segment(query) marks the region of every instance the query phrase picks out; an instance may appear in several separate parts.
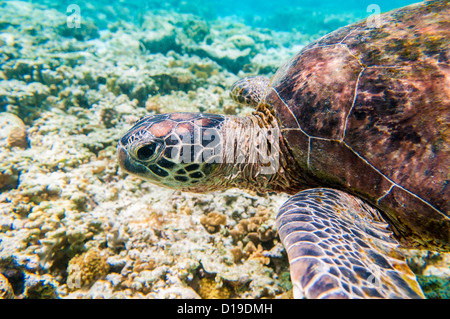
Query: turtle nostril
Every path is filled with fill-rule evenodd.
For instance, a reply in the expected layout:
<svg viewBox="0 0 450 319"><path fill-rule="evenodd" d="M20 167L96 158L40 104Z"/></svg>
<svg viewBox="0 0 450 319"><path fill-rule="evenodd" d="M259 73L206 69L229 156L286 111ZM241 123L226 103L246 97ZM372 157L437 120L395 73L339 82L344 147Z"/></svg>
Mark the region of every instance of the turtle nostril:
<svg viewBox="0 0 450 319"><path fill-rule="evenodd" d="M147 160L153 156L155 152L156 148L156 145L154 144L148 144L150 145L145 145L140 148L137 152L137 156L139 160Z"/></svg>

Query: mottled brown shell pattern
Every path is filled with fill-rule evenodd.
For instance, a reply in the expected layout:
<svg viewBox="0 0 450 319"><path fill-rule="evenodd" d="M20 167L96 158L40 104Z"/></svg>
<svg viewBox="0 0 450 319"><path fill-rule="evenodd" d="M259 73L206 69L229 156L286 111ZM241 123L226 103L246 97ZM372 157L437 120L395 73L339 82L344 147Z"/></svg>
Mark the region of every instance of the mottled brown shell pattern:
<svg viewBox="0 0 450 319"><path fill-rule="evenodd" d="M420 5L406 7L381 16L379 25L371 26L365 21L339 29L306 47L278 71L271 81L272 88L266 96L263 104L271 106L279 119L283 134L292 154L296 158L301 170L306 170L329 186L345 190L363 198L383 211L404 244L426 246L450 250L450 244L450 128L450 1L430 1L427 6Z"/></svg>

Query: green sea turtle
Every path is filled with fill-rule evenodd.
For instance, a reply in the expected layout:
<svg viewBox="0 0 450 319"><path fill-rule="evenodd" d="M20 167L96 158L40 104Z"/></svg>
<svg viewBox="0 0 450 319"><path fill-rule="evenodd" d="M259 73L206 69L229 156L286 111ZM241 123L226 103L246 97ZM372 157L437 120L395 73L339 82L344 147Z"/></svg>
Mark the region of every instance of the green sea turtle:
<svg viewBox="0 0 450 319"><path fill-rule="evenodd" d="M420 298L425 296L397 246L416 247L444 251L450 250L449 186L450 174L450 8L449 1L430 1L409 6L383 14L373 21L366 20L337 30L308 45L277 71L270 80L260 76L241 79L232 86L231 93L236 101L256 106L256 111L251 116L241 117L194 113L177 113L146 116L138 121L118 142L118 159L122 169L158 185L191 192L204 192L236 187L260 191L279 191L294 195L280 208L277 218L277 230L288 254L294 297L317 298Z"/></svg>

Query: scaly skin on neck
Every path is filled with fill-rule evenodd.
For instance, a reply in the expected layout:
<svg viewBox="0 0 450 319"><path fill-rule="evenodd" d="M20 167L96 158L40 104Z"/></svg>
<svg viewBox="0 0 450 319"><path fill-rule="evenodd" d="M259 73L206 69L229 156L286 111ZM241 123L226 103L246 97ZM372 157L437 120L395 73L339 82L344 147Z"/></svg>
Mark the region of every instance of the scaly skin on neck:
<svg viewBox="0 0 450 319"><path fill-rule="evenodd" d="M214 173L211 179L211 183L216 185L215 189L224 189L234 187L262 192L267 191L281 191L291 193L307 187L306 183L298 176L290 175L293 165L297 165L290 157L276 120L266 120L267 116L260 112L256 112L249 116L243 117L228 116L219 133L222 137L223 147L223 161Z"/></svg>

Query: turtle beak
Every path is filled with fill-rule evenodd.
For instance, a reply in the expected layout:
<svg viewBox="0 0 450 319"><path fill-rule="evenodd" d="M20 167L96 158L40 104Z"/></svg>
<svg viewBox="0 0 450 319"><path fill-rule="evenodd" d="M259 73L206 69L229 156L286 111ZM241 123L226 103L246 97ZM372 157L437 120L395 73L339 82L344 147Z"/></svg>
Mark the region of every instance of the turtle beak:
<svg viewBox="0 0 450 319"><path fill-rule="evenodd" d="M127 169L126 167L130 165L128 155L124 147L119 143L117 146L117 150L118 162L121 169L127 171Z"/></svg>

